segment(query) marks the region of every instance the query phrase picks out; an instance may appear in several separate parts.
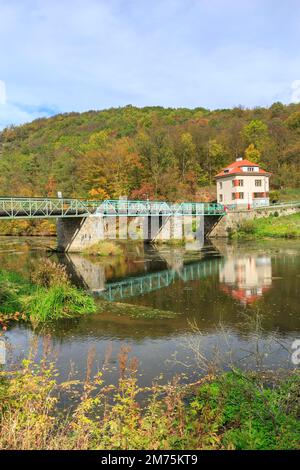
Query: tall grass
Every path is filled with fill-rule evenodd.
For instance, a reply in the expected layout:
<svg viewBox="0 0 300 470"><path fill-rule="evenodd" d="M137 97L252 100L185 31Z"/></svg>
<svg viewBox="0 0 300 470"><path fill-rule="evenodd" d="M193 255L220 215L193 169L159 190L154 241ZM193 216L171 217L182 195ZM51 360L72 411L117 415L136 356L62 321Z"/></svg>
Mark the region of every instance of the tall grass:
<svg viewBox="0 0 300 470"><path fill-rule="evenodd" d="M21 300L22 296L27 295L32 291L32 285L25 280L22 276L17 273L3 270L0 270L0 313L8 314L16 312L22 310L22 302Z"/></svg>
<svg viewBox="0 0 300 470"><path fill-rule="evenodd" d="M232 234L232 238L245 238L249 239L262 238L300 238L300 213L296 213L288 216L269 215L269 217L250 220L246 220L240 224L239 228Z"/></svg>
<svg viewBox="0 0 300 470"><path fill-rule="evenodd" d="M69 285L55 285L48 288L39 288L30 296L23 299L23 308L32 321L39 322L43 322L51 320L56 320L60 318L80 316L86 314L94 313L96 311L96 307L93 298L83 291Z"/></svg>
<svg viewBox="0 0 300 470"><path fill-rule="evenodd" d="M19 371L0 373L0 449L114 449L118 450L137 449L209 449L213 450L232 449L300 449L299 404L300 375L296 373L291 377L267 386L259 376L236 371L216 376L204 376L198 383L183 385L175 378L166 385L154 384L146 389L137 385L137 361L128 362L128 353L123 350L119 356L120 376L117 385L105 385L101 372L94 377L90 376L91 360L87 361L88 371L86 380L83 384L75 380L58 383L55 365L42 360L38 365L26 359ZM144 406L140 405L138 396L148 392L148 400ZM67 394L73 406L71 411L63 408ZM74 402L75 389L80 399Z"/></svg>
<svg viewBox="0 0 300 470"><path fill-rule="evenodd" d="M0 270L0 323L9 318L14 319L25 319L37 322L43 322L68 317L74 317L96 312L96 306L93 298L87 293L78 289L71 284L64 267L51 261L41 260L34 270L31 282L25 279L17 273ZM22 316L15 316L16 312L21 312Z"/></svg>

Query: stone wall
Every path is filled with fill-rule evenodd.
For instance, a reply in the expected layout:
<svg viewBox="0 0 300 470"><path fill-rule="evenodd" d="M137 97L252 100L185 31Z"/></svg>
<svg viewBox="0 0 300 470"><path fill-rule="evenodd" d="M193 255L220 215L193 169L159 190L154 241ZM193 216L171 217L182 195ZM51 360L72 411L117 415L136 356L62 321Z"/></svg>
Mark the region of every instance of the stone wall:
<svg viewBox="0 0 300 470"><path fill-rule="evenodd" d="M300 205L295 207L289 206L273 206L248 210L242 210L228 211L226 215L219 221L211 231L209 235L210 238L227 238L230 232L238 229L240 224L245 220L252 220L257 218L268 217L273 214L273 216L276 212L279 216L290 215L300 211Z"/></svg>

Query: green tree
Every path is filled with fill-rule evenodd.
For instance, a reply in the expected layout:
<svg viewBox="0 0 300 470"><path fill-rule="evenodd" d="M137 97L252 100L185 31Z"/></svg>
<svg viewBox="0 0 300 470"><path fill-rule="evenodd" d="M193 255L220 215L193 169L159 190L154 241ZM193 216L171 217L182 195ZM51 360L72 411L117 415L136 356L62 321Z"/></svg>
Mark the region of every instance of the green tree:
<svg viewBox="0 0 300 470"><path fill-rule="evenodd" d="M259 164L261 164L261 159L260 161L261 155L260 151L256 148L254 144L251 144L246 148L245 153L245 158L251 161L252 162Z"/></svg>
<svg viewBox="0 0 300 470"><path fill-rule="evenodd" d="M257 149L262 150L263 147L268 137L268 128L266 124L260 120L252 120L245 126L243 130L243 134L248 144L253 144Z"/></svg>
<svg viewBox="0 0 300 470"><path fill-rule="evenodd" d="M213 178L218 171L224 164L225 156L225 152L223 146L214 139L209 139L207 146L207 161L206 170L208 174L209 184L212 184Z"/></svg>
<svg viewBox="0 0 300 470"><path fill-rule="evenodd" d="M291 130L295 131L300 131L300 111L298 111L293 113L287 118L286 123L287 127Z"/></svg>

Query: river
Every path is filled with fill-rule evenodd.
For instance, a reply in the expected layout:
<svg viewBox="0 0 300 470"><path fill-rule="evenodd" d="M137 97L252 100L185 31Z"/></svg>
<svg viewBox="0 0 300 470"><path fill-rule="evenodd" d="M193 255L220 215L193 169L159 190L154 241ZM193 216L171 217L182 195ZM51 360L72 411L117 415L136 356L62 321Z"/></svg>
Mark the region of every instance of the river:
<svg viewBox="0 0 300 470"><path fill-rule="evenodd" d="M109 300L176 312L174 318L137 319L126 315L117 315L106 313L96 314L77 319L59 321L54 324L35 329L28 324L15 323L4 334L7 347L7 367L16 366L31 350L37 360L46 350L56 360L61 379L67 378L71 371L76 371L79 378L84 378L87 370L87 358L93 356L93 373L102 368L108 381L115 382L118 376L118 356L122 347L129 348L129 355L139 360L139 383L147 385L157 378L163 382L180 373L188 380L193 380L213 362L226 370L232 364L245 369L274 369L295 367L291 360L292 344L300 335L300 242L287 240L235 243L217 241L206 244L200 252L186 251L182 248L158 247L135 243L124 246L124 256L119 258L101 259L87 258L78 254L61 255L46 252L45 247L55 247L55 238L29 238L1 237L0 242L0 261L2 269L18 271L28 278L37 259L48 256L65 265L73 283L92 292L100 303L102 296Z"/></svg>

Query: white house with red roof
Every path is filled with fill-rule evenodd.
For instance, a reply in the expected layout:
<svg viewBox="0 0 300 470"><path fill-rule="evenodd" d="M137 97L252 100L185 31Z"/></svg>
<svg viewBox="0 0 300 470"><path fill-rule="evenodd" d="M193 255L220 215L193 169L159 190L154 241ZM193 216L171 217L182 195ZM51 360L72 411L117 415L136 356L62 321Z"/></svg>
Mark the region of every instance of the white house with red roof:
<svg viewBox="0 0 300 470"><path fill-rule="evenodd" d="M269 180L271 173L265 171L256 163L250 162L249 160L238 158L237 160L225 168L218 174L216 175L217 185L217 201L227 207L242 208L248 208L269 205Z"/></svg>

